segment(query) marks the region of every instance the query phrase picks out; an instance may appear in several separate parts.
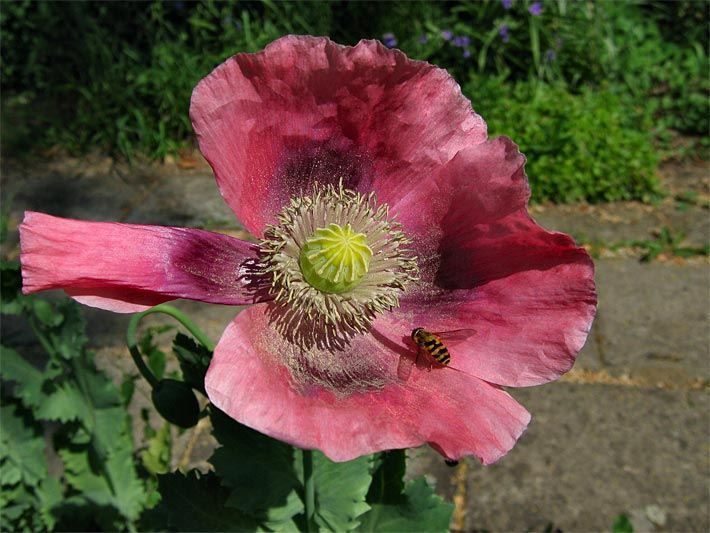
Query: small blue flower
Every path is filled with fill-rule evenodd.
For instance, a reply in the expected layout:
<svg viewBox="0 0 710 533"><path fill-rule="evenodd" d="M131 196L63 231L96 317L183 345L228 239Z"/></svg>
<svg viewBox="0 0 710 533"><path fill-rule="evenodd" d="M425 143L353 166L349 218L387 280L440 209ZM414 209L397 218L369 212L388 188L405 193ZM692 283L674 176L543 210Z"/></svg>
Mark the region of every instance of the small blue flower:
<svg viewBox="0 0 710 533"><path fill-rule="evenodd" d="M427 34L421 34L419 38L418 37L418 42L421 44L425 44L428 42L428 38Z"/></svg>
<svg viewBox="0 0 710 533"><path fill-rule="evenodd" d="M545 53L545 62L550 63L555 60L556 56L556 54L554 50L548 48Z"/></svg>
<svg viewBox="0 0 710 533"><path fill-rule="evenodd" d="M505 43L509 42L510 38L509 31L509 26L506 24L502 24L499 29L499 34L503 42Z"/></svg>
<svg viewBox="0 0 710 533"><path fill-rule="evenodd" d="M512 5L512 0L501 0L502 5L505 10L507 10L511 9Z"/></svg>
<svg viewBox="0 0 710 533"><path fill-rule="evenodd" d="M471 39L467 36L456 36L455 38L454 36L452 43L454 46L463 48L469 46L471 42Z"/></svg>
<svg viewBox="0 0 710 533"><path fill-rule="evenodd" d="M542 13L543 9L542 4L541 2L534 2L528 9L529 13L534 16L538 16Z"/></svg>
<svg viewBox="0 0 710 533"><path fill-rule="evenodd" d="M450 41L451 40L453 36L453 32L451 30L445 29L447 30L443 30L441 33L442 38L446 41Z"/></svg>
<svg viewBox="0 0 710 533"><path fill-rule="evenodd" d="M468 58L471 57L471 52L469 48L465 48L462 53L462 54L464 58Z"/></svg>
<svg viewBox="0 0 710 533"><path fill-rule="evenodd" d="M389 48L393 48L397 45L397 41L394 34L390 32L389 32L382 35L382 41L385 46Z"/></svg>

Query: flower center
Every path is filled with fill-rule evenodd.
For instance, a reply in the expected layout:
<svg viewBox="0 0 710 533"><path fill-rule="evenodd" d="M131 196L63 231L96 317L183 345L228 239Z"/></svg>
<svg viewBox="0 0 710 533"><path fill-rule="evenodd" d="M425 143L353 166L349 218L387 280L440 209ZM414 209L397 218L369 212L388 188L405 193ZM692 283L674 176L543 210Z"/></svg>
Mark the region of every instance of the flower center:
<svg viewBox="0 0 710 533"><path fill-rule="evenodd" d="M407 246L410 241L403 233L400 225L389 217L387 204L378 204L373 193L366 196L339 186L315 186L311 195L292 198L279 215L277 224L267 227L260 245L261 263L270 283L268 290L273 299L270 310L273 327L305 351L315 347L330 350L347 345L356 334L366 332L377 315L399 305L399 298L407 284L418 277L417 261Z"/></svg>
<svg viewBox="0 0 710 533"><path fill-rule="evenodd" d="M336 294L345 292L357 286L368 271L372 250L367 244L366 234L360 233L355 233L349 223L342 226L331 222L327 227L316 229L314 233L305 243L300 252L299 261L300 269L306 282L322 292Z"/></svg>

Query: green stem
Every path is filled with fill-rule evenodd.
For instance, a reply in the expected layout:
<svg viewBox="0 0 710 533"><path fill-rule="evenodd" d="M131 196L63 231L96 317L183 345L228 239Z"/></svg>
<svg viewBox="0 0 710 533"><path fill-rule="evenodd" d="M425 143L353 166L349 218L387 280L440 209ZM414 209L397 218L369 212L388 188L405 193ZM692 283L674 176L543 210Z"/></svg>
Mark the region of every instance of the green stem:
<svg viewBox="0 0 710 533"><path fill-rule="evenodd" d="M313 452L310 450L303 450L303 477L305 492L305 502L306 528L308 532L316 531L314 520L315 508L315 489L313 471Z"/></svg>
<svg viewBox="0 0 710 533"><path fill-rule="evenodd" d="M47 352L47 355L51 357L56 351L52 345L41 330L41 329L37 324L33 316L28 314L28 321L33 332L46 352Z"/></svg>
<svg viewBox="0 0 710 533"><path fill-rule="evenodd" d="M167 304L161 304L136 315L140 317L138 320L153 313L164 313L176 319L203 345L209 350L213 351L215 347L214 344L204 332L190 319L186 315L176 308Z"/></svg>
<svg viewBox="0 0 710 533"><path fill-rule="evenodd" d="M137 328L141 320L150 314L159 313L167 314L177 320L204 346L210 351L214 351L214 345L210 339L202 332L203 331L183 313L177 309L167 304L161 304L142 312L134 315L130 321L126 333L126 341L132 357L141 375L148 381L153 389L158 383L158 380L145 363L139 350L136 335Z"/></svg>

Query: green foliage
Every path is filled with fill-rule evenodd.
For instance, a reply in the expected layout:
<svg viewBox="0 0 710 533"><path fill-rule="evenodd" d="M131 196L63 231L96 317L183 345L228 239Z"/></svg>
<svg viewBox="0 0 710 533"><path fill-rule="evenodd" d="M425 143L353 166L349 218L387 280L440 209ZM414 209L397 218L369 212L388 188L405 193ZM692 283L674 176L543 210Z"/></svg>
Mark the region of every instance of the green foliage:
<svg viewBox="0 0 710 533"><path fill-rule="evenodd" d="M707 135L710 110L708 99L710 95L707 24L708 10L704 4L655 2L649 3L613 2L544 2L541 16L532 16L527 10L529 2L516 1L507 12L499 1L453 4L450 13L440 13L435 24L425 25L430 40L422 46L412 39L401 39L404 51L448 67L459 78L466 78L472 73L480 77L494 77L508 81L536 79L556 84L561 83L575 93L585 87L596 89L608 84L633 98L634 105L643 106L652 112L657 123L653 129L674 128L690 134ZM439 30L445 27L471 39L471 58L465 58L459 48L441 38ZM508 43L499 35L502 26L507 27ZM684 29L682 34L667 30L674 27Z"/></svg>
<svg viewBox="0 0 710 533"><path fill-rule="evenodd" d="M231 491L221 485L220 479L213 473L202 475L194 470L184 475L178 472L159 476L159 489L162 499L152 516L154 526L150 529L167 528L172 531L255 531L258 523L237 509L226 505Z"/></svg>
<svg viewBox="0 0 710 533"><path fill-rule="evenodd" d="M141 455L141 459L144 467L150 472L154 474L163 474L169 472L172 448L171 425L167 422L149 439L147 448Z"/></svg>
<svg viewBox="0 0 710 533"><path fill-rule="evenodd" d="M268 437L236 422L217 409L210 409L210 415L214 430L214 436L222 446L215 451L210 461L221 476L223 484L234 490L227 501L228 505L252 515L259 520L271 523L272 527L278 523L291 520L295 515L303 512L303 505L299 493L300 481L294 469L294 451L291 446Z"/></svg>
<svg viewBox="0 0 710 533"><path fill-rule="evenodd" d="M446 530L454 507L441 501L422 478L404 484L405 462L403 450L367 456L343 463L334 463L319 452L305 452L266 436L238 423L212 406L209 411L214 433L220 445L209 460L215 471L205 477L194 471L159 476L160 504L146 515L145 527L153 529L164 527L179 531L200 530L290 531L306 529L305 506L304 453L312 454L312 471L315 495L314 522L320 531L362 531Z"/></svg>
<svg viewBox="0 0 710 533"><path fill-rule="evenodd" d="M584 90L578 95L571 94L562 87L536 83L521 82L504 91L494 80L479 80L474 78L464 87L464 91L471 99L476 110L486 117L491 135L507 135L516 141L527 158L526 172L530 180L533 200L567 202L584 200L595 202L638 199L648 201L660 193L655 171L659 156L653 146L651 135L638 126L645 121L645 116L610 90L596 91Z"/></svg>
<svg viewBox="0 0 710 533"><path fill-rule="evenodd" d="M372 504L372 510L363 517L361 531L386 531L396 532L401 531L448 531L451 518L454 508L453 504L447 504L438 496L433 491L424 478L419 478L408 482L405 486L401 501L395 505L383 503Z"/></svg>
<svg viewBox="0 0 710 533"><path fill-rule="evenodd" d="M102 433L89 435L80 430L65 434L58 435L58 453L64 464L65 470L64 474L69 485L98 508L109 507L117 510L122 517L121 522L137 520L145 504L146 497L144 483L137 475L134 462L132 442L126 420L127 415L122 407L97 413L103 420L100 426ZM98 434L103 441L101 444L96 443Z"/></svg>
<svg viewBox="0 0 710 533"><path fill-rule="evenodd" d="M633 533L634 530L630 520L627 515L623 514L619 514L615 519L612 528L612 533Z"/></svg>
<svg viewBox="0 0 710 533"><path fill-rule="evenodd" d="M25 95L16 107L33 107L50 98L53 104L51 113L40 113L33 120L39 124L27 132L27 136L39 136L45 143L62 145L74 151L97 147L132 157L137 151L161 157L182 147L192 133L188 113L190 95L195 84L221 61L237 52L256 51L279 36L288 33L325 33L321 14L331 10L313 7L304 11L301 3L265 3L259 6L209 1L201 3L75 3L64 5L26 1L6 5L0 24L6 40L3 49L2 74L5 88Z"/></svg>
<svg viewBox="0 0 710 533"><path fill-rule="evenodd" d="M622 83L628 90L635 103L642 106L653 115L656 129L672 128L688 133L703 135L708 134L710 106L708 102L710 83L707 73L710 66L707 53L707 43L696 41L683 45L665 42L661 32L662 27L652 20L637 13L623 10L624 16L617 16L615 26L614 61L607 66L607 78Z"/></svg>
<svg viewBox="0 0 710 533"><path fill-rule="evenodd" d="M355 529L360 523L359 517L371 508L365 500L372 478L370 471L372 458L368 456L361 457L344 463L335 463L326 458L320 451L314 451L313 456L313 466L315 490L315 496L317 504L314 516L316 524L325 531L349 531ZM296 466L301 466L303 461L299 461Z"/></svg>
<svg viewBox="0 0 710 533"><path fill-rule="evenodd" d="M544 2L541 16L528 13L529 1L515 1L509 11L497 0L466 2L229 2L74 3L70 5L24 1L5 4L0 20L4 41L0 65L4 92L2 118L6 121L4 141L19 149L26 144L60 145L74 151L97 147L132 158L137 152L159 158L184 146L192 134L188 111L191 88L220 62L237 52L254 52L285 33L328 35L339 42L353 44L362 38L381 38L385 32L393 32L400 48L415 58L428 60L450 70L457 79L496 82L487 105L481 107L475 90L466 92L496 132L505 129L520 145L533 147L527 158L534 166L542 148L556 148L567 139L553 135L553 142L539 142L532 132L550 111L572 141L569 151L588 150L584 158L558 151L539 164L543 191L533 190L538 199L603 201L626 198L644 198L656 193L651 178L656 158L649 150L650 134L642 133L638 123L657 138L668 137L669 128L706 137L710 126L707 19L708 11L702 2L590 2ZM468 48L442 36L443 29L470 41ZM516 88L522 81L524 86L547 84L555 88L534 91ZM500 121L510 106L523 121ZM545 137L555 132L553 126L538 128ZM529 117L523 111L531 99L534 109ZM563 169L557 162L568 155L572 158ZM629 180L616 179L630 170ZM507 41L501 34L501 27L507 27ZM644 119L634 122L641 109ZM601 142L607 132L611 141Z"/></svg>
<svg viewBox="0 0 710 533"><path fill-rule="evenodd" d="M641 259L642 262L648 262L652 261L662 254L685 258L696 256L706 256L710 255L710 244L700 247L684 246L683 242L685 238L684 234L680 232L675 232L664 226L654 239L640 240L632 241L631 245L642 248L645 252Z"/></svg>
<svg viewBox="0 0 710 533"><path fill-rule="evenodd" d="M166 362L166 354L159 349L155 341L155 337L166 332L171 331L174 327L167 325L157 325L146 328L140 338L138 344L141 352L148 360L148 366L158 380L163 378L165 374Z"/></svg>
<svg viewBox="0 0 710 533"><path fill-rule="evenodd" d="M2 362L0 369L1 375L6 379L10 379L15 382L14 395L20 399L25 405L31 408L35 408L45 403L42 397L43 391L43 380L55 377L47 368L43 373L30 363L17 352L11 348L0 345L0 359ZM54 375L59 374L58 369L54 369Z"/></svg>
<svg viewBox="0 0 710 533"><path fill-rule="evenodd" d="M22 412L22 408L15 405L3 405L1 409L3 424L3 431L0 437L0 443L2 447L0 468L2 472L2 483L11 485L21 482L30 486L35 485L47 476L47 467L44 452L45 443L40 426L27 419L28 414Z"/></svg>
<svg viewBox="0 0 710 533"><path fill-rule="evenodd" d="M21 275L19 267L19 263L8 261L0 257L0 313L8 315L16 315L22 312L22 302L19 287L21 287L22 281Z"/></svg>
<svg viewBox="0 0 710 533"><path fill-rule="evenodd" d="M24 316L45 351L44 358L32 362L13 349L5 346L0 346L0 374L9 387L4 387L2 399L2 449L0 467L3 473L1 497L3 504L2 529L121 529L136 521L146 504L145 487L135 468L129 418L118 391L111 381L94 366L93 354L86 349L85 324L76 304L66 299L56 302L20 295L18 275L11 264L3 266L3 311ZM51 446L62 461L62 478L49 476L45 458L45 446ZM61 422L46 438L44 427L45 422Z"/></svg>
<svg viewBox="0 0 710 533"><path fill-rule="evenodd" d="M208 366L211 360L212 354L209 350L189 337L179 332L173 342L173 350L180 363L184 381L194 389L206 394L204 388L204 380Z"/></svg>
<svg viewBox="0 0 710 533"><path fill-rule="evenodd" d="M44 451L45 441L42 428L20 404L12 402L0 406L0 417L3 427L0 437L0 527L3 531L52 529L56 521L55 512L62 499L61 486L56 478L48 477L48 469Z"/></svg>
<svg viewBox="0 0 710 533"><path fill-rule="evenodd" d="M384 452L376 455L372 467L372 481L367 496L367 502L371 504L394 504L399 503L404 486L403 478L406 470L406 458L404 450L392 450L394 451Z"/></svg>
<svg viewBox="0 0 710 533"><path fill-rule="evenodd" d="M419 478L404 484L403 479L406 467L404 450L396 450L382 453L376 456L372 482L367 497L367 502L372 509L362 517L360 531L448 531L454 505L444 503L433 491L424 478Z"/></svg>

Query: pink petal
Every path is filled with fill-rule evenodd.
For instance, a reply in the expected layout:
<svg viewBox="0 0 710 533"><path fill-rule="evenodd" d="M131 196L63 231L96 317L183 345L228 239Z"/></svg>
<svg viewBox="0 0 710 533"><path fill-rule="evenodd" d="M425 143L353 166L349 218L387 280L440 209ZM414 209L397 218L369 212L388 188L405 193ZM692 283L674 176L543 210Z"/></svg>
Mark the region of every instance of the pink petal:
<svg viewBox="0 0 710 533"><path fill-rule="evenodd" d="M294 387L289 372L279 361L278 346L283 342L268 325L264 304L243 310L226 330L216 349L205 383L210 400L234 419L263 433L306 449L321 449L331 460L344 461L377 451L415 446L428 442L447 458L456 459L466 455L475 455L486 464L494 462L510 450L531 419L529 413L504 391L479 379L448 369L416 373L403 385L395 376L399 356L368 336L355 339L346 357L367 357L384 363L393 380L382 389L340 397L329 391L313 386L306 390Z"/></svg>
<svg viewBox="0 0 710 533"><path fill-rule="evenodd" d="M553 380L571 368L588 335L596 309L596 299L593 264L587 253L564 234L549 232L537 225L527 213L526 206L529 190L523 170L524 159L510 139L500 138L462 151L443 169L437 181L431 181L402 200L394 209L407 232L414 236L422 271L422 287L406 294L394 314L398 321L392 324L392 338L400 341L416 326L437 332L467 328L474 328L477 334L451 351L453 366L489 382L510 386L529 386Z"/></svg>
<svg viewBox="0 0 710 533"><path fill-rule="evenodd" d="M244 225L255 235L260 235L264 227L293 195L308 192L313 182L337 183L342 179L346 187L368 193L374 184L384 202L392 202L406 191L429 178L436 168L447 162L462 148L486 140L486 126L461 93L458 85L445 71L423 62L413 61L397 50L389 50L376 41L362 41L354 47L340 46L325 38L288 36L271 43L262 53L238 54L218 67L198 84L192 96L190 113L202 152L213 167L222 194Z"/></svg>
<svg viewBox="0 0 710 533"><path fill-rule="evenodd" d="M403 224L407 234L414 239L413 245L417 250L423 277L430 282L439 273L441 256L439 248L443 239L449 240L449 236L468 231L472 227L488 224L516 211L526 211L530 191L523 167L526 159L511 140L504 136L468 148L460 152L449 162L438 170L434 178L411 190L392 204L390 212Z"/></svg>
<svg viewBox="0 0 710 533"><path fill-rule="evenodd" d="M221 304L239 305L254 302L254 295L239 272L245 262L255 257L255 250L252 244L225 235L194 229L71 220L34 212L27 212L20 227L23 292L27 294L49 289L62 289L82 303L119 312L136 312L175 298L185 298Z"/></svg>

